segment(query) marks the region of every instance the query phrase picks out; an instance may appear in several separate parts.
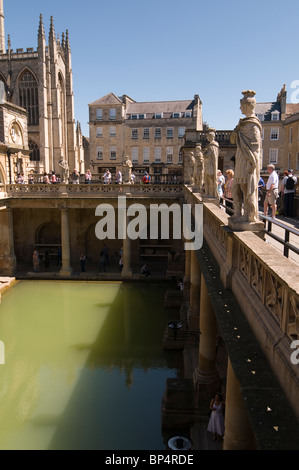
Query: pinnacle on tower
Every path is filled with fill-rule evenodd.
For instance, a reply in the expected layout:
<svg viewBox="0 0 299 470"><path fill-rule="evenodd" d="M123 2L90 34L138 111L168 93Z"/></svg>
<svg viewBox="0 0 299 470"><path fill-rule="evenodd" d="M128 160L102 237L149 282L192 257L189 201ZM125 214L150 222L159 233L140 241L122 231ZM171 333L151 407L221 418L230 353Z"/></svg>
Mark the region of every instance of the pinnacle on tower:
<svg viewBox="0 0 299 470"><path fill-rule="evenodd" d="M53 16L51 16L50 20L50 24L49 39L50 41L50 39L55 40L55 31L54 27Z"/></svg>
<svg viewBox="0 0 299 470"><path fill-rule="evenodd" d="M38 34L39 36L43 36L44 38L45 34L44 30L43 19L42 14L40 14L40 18L39 27Z"/></svg>
<svg viewBox="0 0 299 470"><path fill-rule="evenodd" d="M6 49L5 42L5 37L4 18L4 13L3 4L3 0L0 0L0 51L1 49L4 53Z"/></svg>
<svg viewBox="0 0 299 470"><path fill-rule="evenodd" d="M69 32L70 31L66 30L66 47L69 51L70 49L70 45L69 36Z"/></svg>

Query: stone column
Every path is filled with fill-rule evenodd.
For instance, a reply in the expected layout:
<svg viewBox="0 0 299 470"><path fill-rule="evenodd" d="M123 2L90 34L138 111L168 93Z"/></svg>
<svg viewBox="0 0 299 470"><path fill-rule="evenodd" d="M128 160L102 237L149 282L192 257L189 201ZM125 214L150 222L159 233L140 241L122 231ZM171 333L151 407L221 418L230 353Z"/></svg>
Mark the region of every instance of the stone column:
<svg viewBox="0 0 299 470"><path fill-rule="evenodd" d="M184 297L186 301L189 301L190 297L190 279L191 259L191 252L190 250L186 250L185 253L185 270L183 282L184 282Z"/></svg>
<svg viewBox="0 0 299 470"><path fill-rule="evenodd" d="M199 262L197 258L196 251L192 249L190 256L191 256L190 273L190 282L191 280L190 289L190 304L188 312L188 328L191 330L199 330L199 325L200 303L200 293L201 285L200 287L201 277L201 272Z"/></svg>
<svg viewBox="0 0 299 470"><path fill-rule="evenodd" d="M228 362L227 381L225 415L225 434L223 446L223 450L256 450L256 443L249 419L240 390L240 384L235 375L230 360Z"/></svg>
<svg viewBox="0 0 299 470"><path fill-rule="evenodd" d="M125 222L126 220L125 227L125 237L123 241L123 263L122 276L127 277L132 277L133 271L132 272L131 261L131 241L127 233L127 228L129 220L129 219L126 215Z"/></svg>
<svg viewBox="0 0 299 470"><path fill-rule="evenodd" d="M60 272L60 276L70 276L72 273L72 269L70 265L70 236L69 227L68 208L61 208L61 232L62 254L62 266Z"/></svg>
<svg viewBox="0 0 299 470"><path fill-rule="evenodd" d="M208 384L213 383L218 380L218 375L216 367L216 336L217 332L216 325L216 318L207 287L203 276L202 275L201 284L200 307L200 332L199 355L199 363L198 368L195 373L195 382Z"/></svg>
<svg viewBox="0 0 299 470"><path fill-rule="evenodd" d="M12 209L5 207L0 208L0 275L7 276L14 276L16 272L16 260L14 252L13 226Z"/></svg>

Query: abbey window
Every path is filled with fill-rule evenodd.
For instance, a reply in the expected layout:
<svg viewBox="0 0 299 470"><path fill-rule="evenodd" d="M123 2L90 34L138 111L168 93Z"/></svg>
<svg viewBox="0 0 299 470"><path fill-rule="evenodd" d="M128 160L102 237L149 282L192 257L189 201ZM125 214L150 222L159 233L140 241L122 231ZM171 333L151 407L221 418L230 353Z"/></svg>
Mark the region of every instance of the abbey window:
<svg viewBox="0 0 299 470"><path fill-rule="evenodd" d="M28 113L28 125L39 125L39 114L38 91L38 86L36 81L33 75L29 71L25 71L22 76L19 83L19 103L21 107L25 108Z"/></svg>

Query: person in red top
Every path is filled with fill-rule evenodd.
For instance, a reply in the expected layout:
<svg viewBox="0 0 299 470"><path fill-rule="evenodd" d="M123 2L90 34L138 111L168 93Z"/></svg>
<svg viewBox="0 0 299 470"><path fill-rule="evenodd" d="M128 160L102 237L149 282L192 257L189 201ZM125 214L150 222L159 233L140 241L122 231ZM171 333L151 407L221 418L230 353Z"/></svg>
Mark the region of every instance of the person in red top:
<svg viewBox="0 0 299 470"><path fill-rule="evenodd" d="M142 180L142 181L144 184L148 184L150 180L150 177L146 171L144 175L144 176Z"/></svg>
<svg viewBox="0 0 299 470"><path fill-rule="evenodd" d="M50 178L50 180L52 184L56 184L57 183L57 179L54 171L52 171Z"/></svg>

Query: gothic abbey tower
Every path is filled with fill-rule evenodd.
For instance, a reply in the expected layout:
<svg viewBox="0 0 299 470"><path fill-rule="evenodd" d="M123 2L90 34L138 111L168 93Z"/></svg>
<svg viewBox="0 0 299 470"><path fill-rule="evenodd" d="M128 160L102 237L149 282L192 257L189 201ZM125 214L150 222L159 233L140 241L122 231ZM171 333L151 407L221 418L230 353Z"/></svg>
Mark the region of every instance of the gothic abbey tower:
<svg viewBox="0 0 299 470"><path fill-rule="evenodd" d="M21 122L15 122L14 126L18 128L19 138L18 146L22 147L20 156L20 150L11 139L12 127L13 123L8 121L0 125L0 142L11 148L12 155L18 150L18 160L27 153L26 169L22 168L24 173L34 170L39 173L54 171L60 173L59 161L62 159L68 162L71 171L76 167L80 172L84 171L84 162L83 141L80 124L76 124L74 114L74 102L71 51L68 31L61 34L61 41L55 33L53 18L51 16L48 42L46 38L42 15L39 21L37 49L31 48L13 50L12 45L12 39L9 34L6 45L3 0L0 0L0 79L4 84L4 103L10 110L14 106L27 111L27 123L28 129L23 128ZM13 167L9 173L15 172Z"/></svg>

